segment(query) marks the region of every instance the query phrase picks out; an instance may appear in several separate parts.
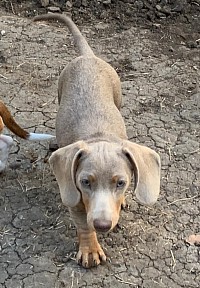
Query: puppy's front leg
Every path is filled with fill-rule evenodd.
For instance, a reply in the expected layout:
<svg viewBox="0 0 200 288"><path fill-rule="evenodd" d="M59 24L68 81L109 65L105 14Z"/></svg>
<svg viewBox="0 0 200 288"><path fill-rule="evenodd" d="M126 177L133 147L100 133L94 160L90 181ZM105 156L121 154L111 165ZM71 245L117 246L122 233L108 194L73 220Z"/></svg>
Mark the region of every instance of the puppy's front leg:
<svg viewBox="0 0 200 288"><path fill-rule="evenodd" d="M96 232L94 231L86 230L82 229L78 229L79 247L79 251L77 254L77 262L83 266L83 267L88 268L96 266L100 264L101 260L104 262L106 261L106 257L97 239Z"/></svg>
<svg viewBox="0 0 200 288"><path fill-rule="evenodd" d="M87 215L85 209L83 205L80 204L74 208L69 209L72 219L74 222L77 228L77 232L79 241L79 250L77 254L77 262L84 267L87 268L93 267L99 265L101 261L105 262L106 260L106 256L99 243L98 244L97 236L95 231L90 229L87 224Z"/></svg>

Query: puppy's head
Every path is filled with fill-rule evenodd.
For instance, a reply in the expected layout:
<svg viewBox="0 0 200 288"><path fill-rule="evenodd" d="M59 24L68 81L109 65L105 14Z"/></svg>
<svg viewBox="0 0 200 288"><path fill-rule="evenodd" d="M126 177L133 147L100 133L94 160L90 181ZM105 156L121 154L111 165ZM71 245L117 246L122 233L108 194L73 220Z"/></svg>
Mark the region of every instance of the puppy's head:
<svg viewBox="0 0 200 288"><path fill-rule="evenodd" d="M160 160L158 154L149 148L132 143L128 141L124 141L120 144L112 143L104 141L95 142L88 144L82 141L80 141L71 145L61 148L54 152L50 158L50 162L59 185L62 200L64 204L71 207L75 207L81 200L84 204L87 215L87 219L88 225L91 229L104 232L111 230L118 222L121 206L124 201L124 194L130 184L133 175L134 180L136 195L140 202L144 204L153 204L158 198L160 182Z"/></svg>

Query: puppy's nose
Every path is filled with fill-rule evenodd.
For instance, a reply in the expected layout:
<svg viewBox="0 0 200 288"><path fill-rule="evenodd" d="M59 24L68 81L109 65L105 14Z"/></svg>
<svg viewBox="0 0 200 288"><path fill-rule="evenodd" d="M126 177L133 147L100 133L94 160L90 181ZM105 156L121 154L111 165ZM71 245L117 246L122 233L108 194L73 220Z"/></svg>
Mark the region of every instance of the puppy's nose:
<svg viewBox="0 0 200 288"><path fill-rule="evenodd" d="M100 232L106 232L110 230L112 226L112 221L108 220L103 220L95 219L93 222L93 223L95 230L99 231Z"/></svg>

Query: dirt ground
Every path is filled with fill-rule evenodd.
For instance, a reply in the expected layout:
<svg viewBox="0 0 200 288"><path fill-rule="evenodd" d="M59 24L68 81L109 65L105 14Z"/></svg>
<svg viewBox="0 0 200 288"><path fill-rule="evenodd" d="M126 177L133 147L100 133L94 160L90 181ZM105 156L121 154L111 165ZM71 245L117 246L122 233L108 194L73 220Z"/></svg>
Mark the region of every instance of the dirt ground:
<svg viewBox="0 0 200 288"><path fill-rule="evenodd" d="M119 224L114 231L106 235L99 235L100 242L111 260L106 264L90 270L85 270L75 263L77 244L76 231L66 208L62 205L57 184L48 164L49 150L49 142L32 143L16 138L9 157L9 164L5 172L0 175L0 288L29 288L98 287L179 288L198 288L200 284L200 248L196 245L189 245L185 240L189 235L200 234L200 171L199 127L200 115L200 92L199 81L200 77L199 28L199 1L194 1L193 10L181 11L170 14L163 13L152 4L143 10L144 16L136 10L133 18L129 9L133 3L142 4L155 3L155 1L123 1L130 13L120 13L120 9L115 8L124 20L118 18L110 12L114 6L113 1L102 4L98 11L108 11L97 16L87 5L90 1L82 1L85 5L71 7L75 19L96 54L111 64L117 71L121 77L123 93L123 104L122 111L130 140L153 148L161 155L162 166L161 192L158 203L150 208L140 205L131 191L127 193L128 206L121 214ZM54 133L55 119L57 108L57 80L62 69L76 54L71 36L62 25L42 23L30 24L30 19L24 16L32 16L47 9L40 6L37 1L26 1L26 10L23 1L4 1L0 5L0 80L1 86L0 97L9 107L18 122L30 131ZM170 3L178 1L158 1L163 8L163 2ZM59 1L61 11L63 6L64 1ZM172 10L172 5L167 8Z"/></svg>

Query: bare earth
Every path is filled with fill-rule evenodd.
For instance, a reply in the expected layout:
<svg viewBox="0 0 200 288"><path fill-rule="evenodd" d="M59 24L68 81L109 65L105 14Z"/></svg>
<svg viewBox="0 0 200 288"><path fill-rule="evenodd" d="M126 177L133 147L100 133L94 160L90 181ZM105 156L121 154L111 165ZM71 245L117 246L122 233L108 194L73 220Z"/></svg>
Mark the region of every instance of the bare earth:
<svg viewBox="0 0 200 288"><path fill-rule="evenodd" d="M8 168L0 177L0 288L22 288L104 287L175 288L181 287L190 288L198 288L200 284L200 250L198 246L186 244L185 239L192 234L200 234L200 174L199 131L200 109L199 67L200 60L199 46L191 47L183 37L175 38L176 34L189 35L191 31L180 25L173 24L166 34L161 23L154 23L151 27L132 25L127 29L113 29L112 22L101 20L79 26L96 54L110 63L118 72L122 80L123 98L122 113L126 123L129 139L153 148L161 155L162 167L161 195L156 205L150 208L139 205L130 189L127 195L128 208L122 212L118 227L107 235L99 235L100 241L110 259L106 265L101 265L96 269L86 270L75 264L75 255L77 243L76 232L67 210L62 205L57 184L48 164L49 150L49 143L31 143L17 138L10 154ZM7 103L18 122L31 131L54 133L55 118L57 107L57 79L63 67L76 55L71 35L65 28L54 23L44 23L30 24L30 20L0 10L0 82L1 86L0 99ZM200 36L196 33L196 41Z"/></svg>

